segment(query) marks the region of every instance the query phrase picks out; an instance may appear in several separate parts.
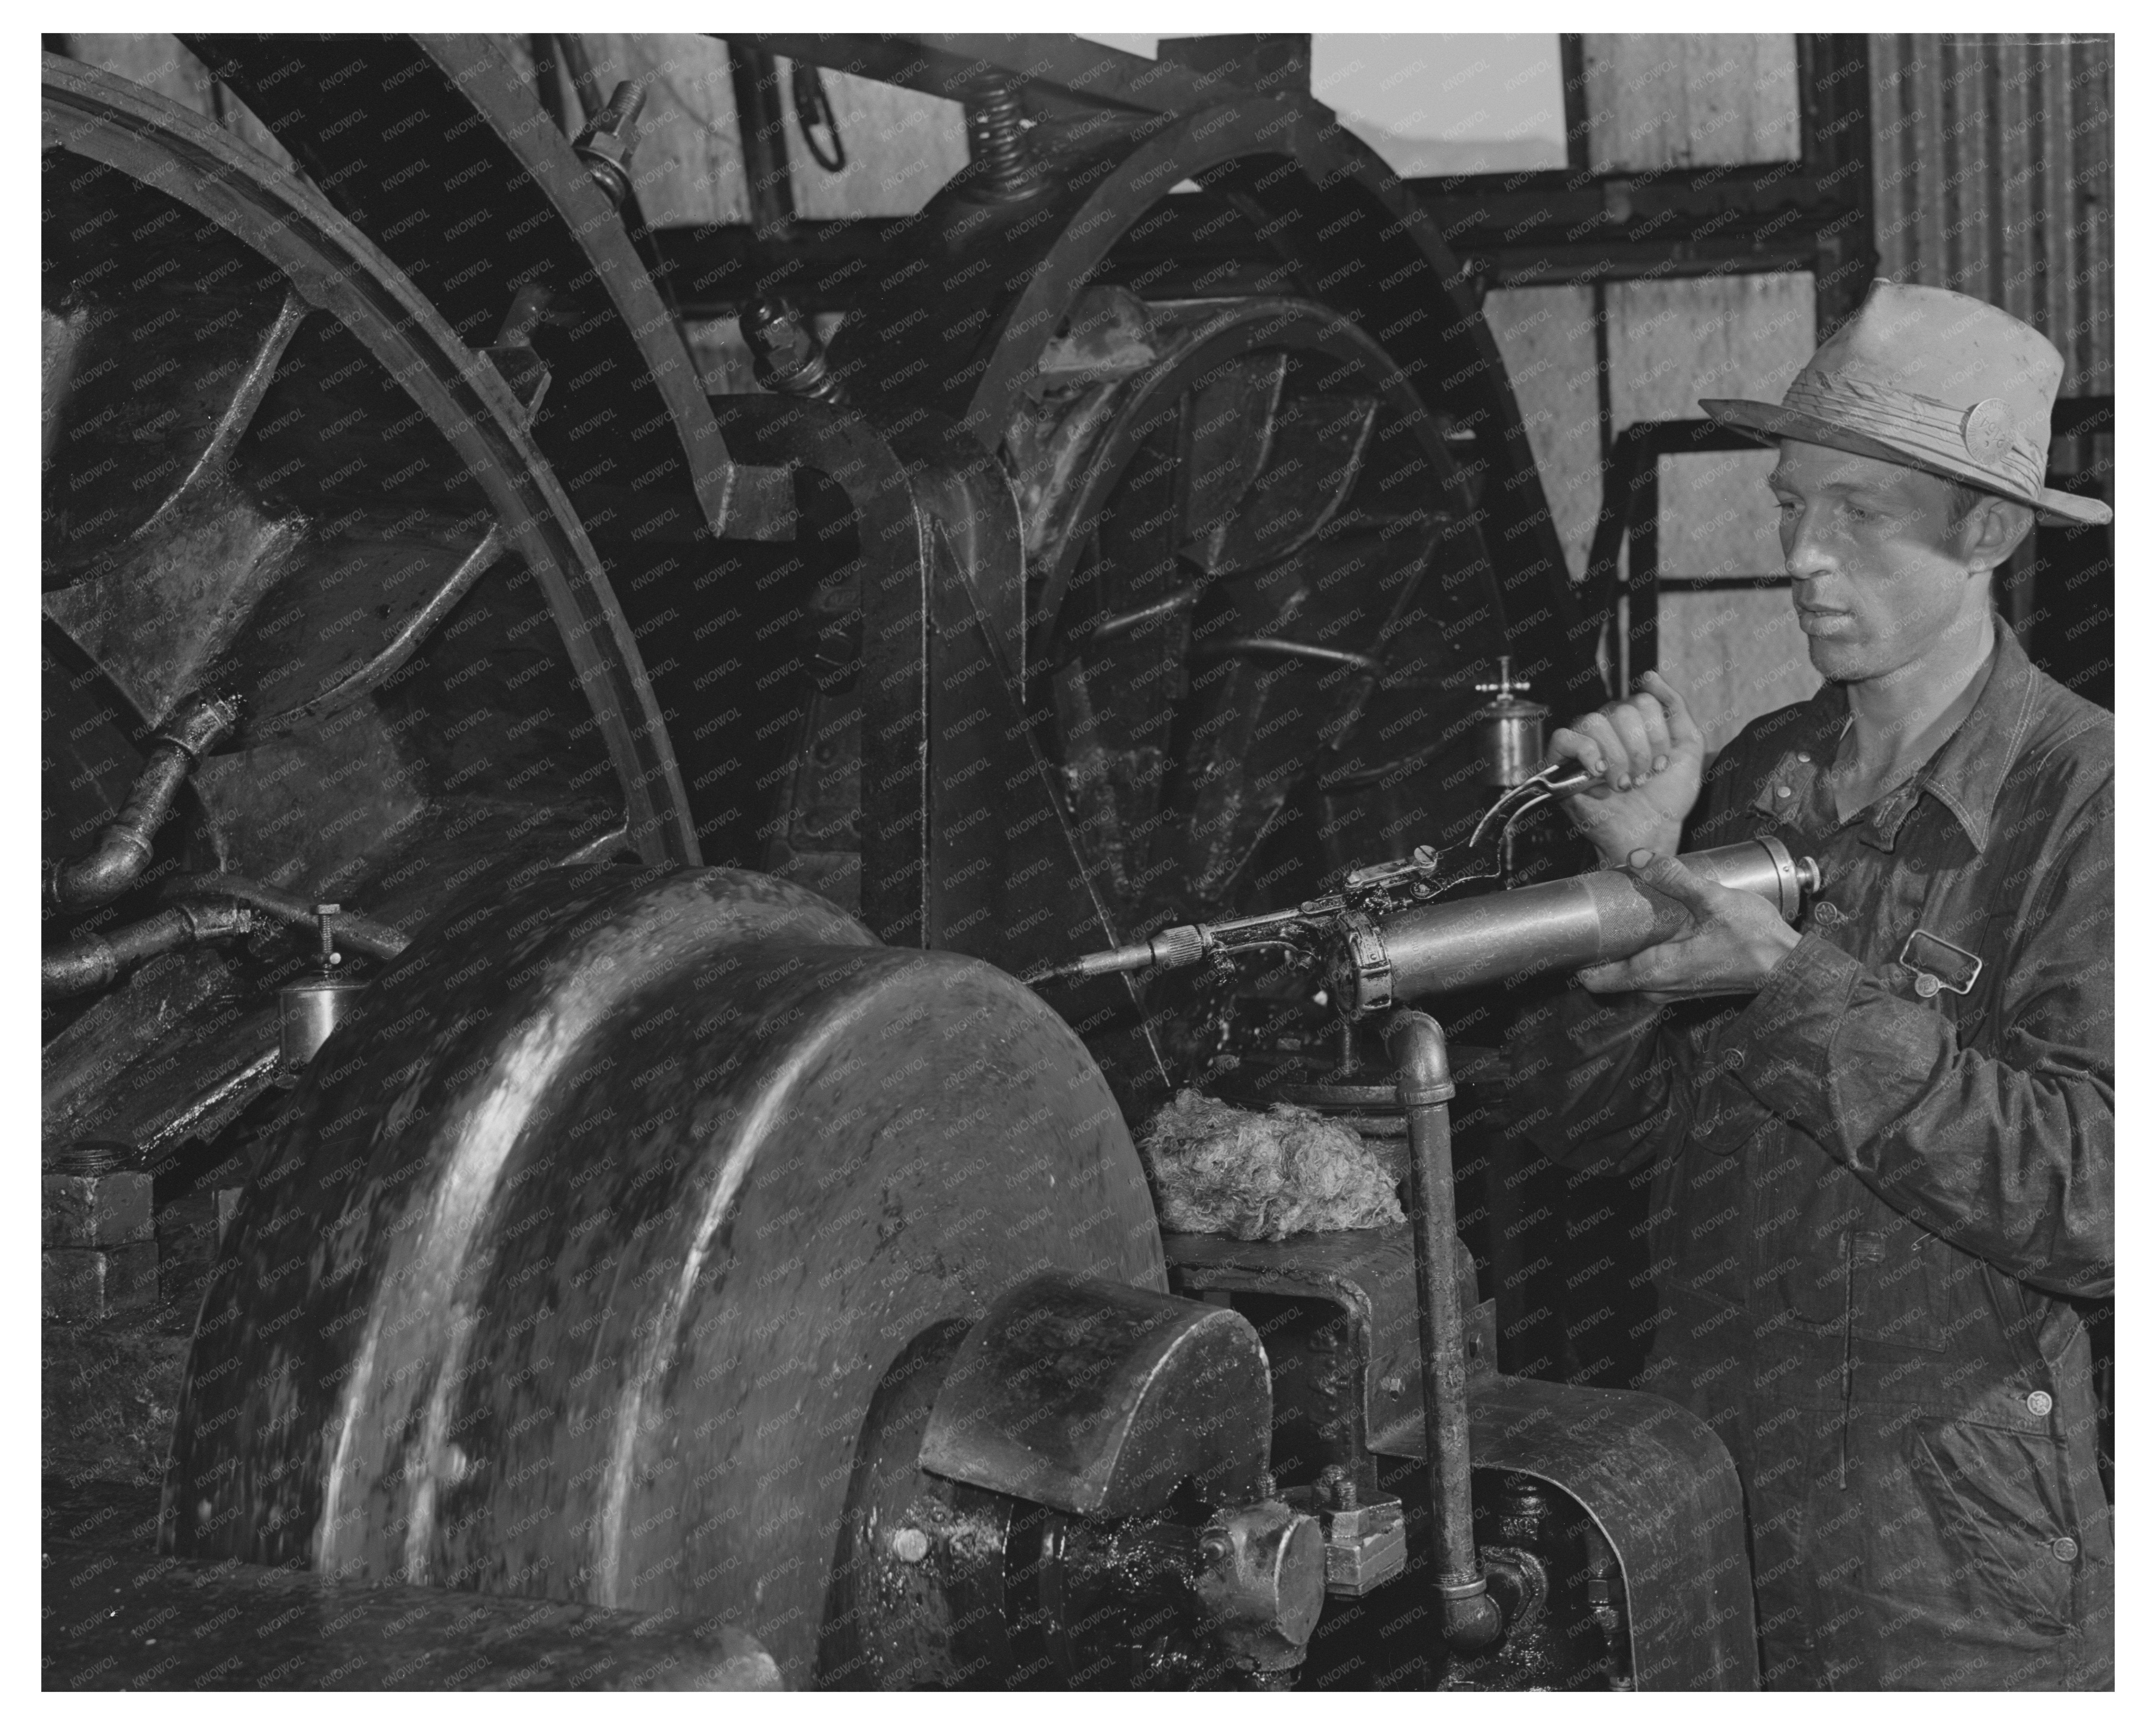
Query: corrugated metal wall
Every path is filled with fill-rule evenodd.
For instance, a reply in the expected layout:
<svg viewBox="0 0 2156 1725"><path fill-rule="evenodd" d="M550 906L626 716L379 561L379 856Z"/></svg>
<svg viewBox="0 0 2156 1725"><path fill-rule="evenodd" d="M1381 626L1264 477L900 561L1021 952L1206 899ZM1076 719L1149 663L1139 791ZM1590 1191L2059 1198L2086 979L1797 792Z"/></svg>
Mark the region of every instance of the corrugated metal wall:
<svg viewBox="0 0 2156 1725"><path fill-rule="evenodd" d="M1999 305L2043 331L2066 357L2062 396L2112 392L2112 39L2106 35L1874 35L1871 39L1877 240L1882 277L1958 290Z"/></svg>

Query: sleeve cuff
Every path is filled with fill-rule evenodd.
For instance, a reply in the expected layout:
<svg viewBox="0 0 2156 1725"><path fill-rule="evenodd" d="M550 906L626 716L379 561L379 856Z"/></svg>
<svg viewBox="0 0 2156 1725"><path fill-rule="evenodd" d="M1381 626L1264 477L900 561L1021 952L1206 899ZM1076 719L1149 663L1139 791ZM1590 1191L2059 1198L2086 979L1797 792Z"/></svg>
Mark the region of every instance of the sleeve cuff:
<svg viewBox="0 0 2156 1725"><path fill-rule="evenodd" d="M1775 967L1764 985L1722 1032L1711 1059L1733 1074L1766 1106L1784 1114L1815 1110L1825 1105L1834 1040L1865 969L1857 961L1819 935L1807 932Z"/></svg>

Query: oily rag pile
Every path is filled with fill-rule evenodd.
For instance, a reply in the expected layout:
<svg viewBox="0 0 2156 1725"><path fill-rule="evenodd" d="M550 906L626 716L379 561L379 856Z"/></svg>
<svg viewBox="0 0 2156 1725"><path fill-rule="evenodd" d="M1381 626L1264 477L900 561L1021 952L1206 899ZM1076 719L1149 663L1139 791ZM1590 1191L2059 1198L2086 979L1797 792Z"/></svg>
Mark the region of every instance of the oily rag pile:
<svg viewBox="0 0 2156 1725"><path fill-rule="evenodd" d="M1302 1109L1277 1102L1265 1114L1241 1109L1186 1089L1154 1117L1139 1142L1166 1232L1217 1232L1240 1240L1281 1240L1301 1233L1379 1226L1404 1221L1392 1180L1378 1157L1349 1127Z"/></svg>

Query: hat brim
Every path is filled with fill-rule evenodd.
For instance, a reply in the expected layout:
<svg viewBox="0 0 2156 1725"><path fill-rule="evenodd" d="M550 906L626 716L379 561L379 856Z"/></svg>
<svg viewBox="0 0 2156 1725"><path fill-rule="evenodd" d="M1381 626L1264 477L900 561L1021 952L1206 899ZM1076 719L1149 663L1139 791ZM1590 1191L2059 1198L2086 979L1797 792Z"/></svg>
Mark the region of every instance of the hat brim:
<svg viewBox="0 0 2156 1725"><path fill-rule="evenodd" d="M2112 509L2100 501L2044 487L2036 502L2001 490L1975 470L1960 470L1917 456L1899 447L1808 413L1772 403L1741 399L1702 398L1698 404L1717 422L1766 442L1785 437L1891 462L1975 487L2035 508L2040 520L2053 525L2106 525L2112 520Z"/></svg>

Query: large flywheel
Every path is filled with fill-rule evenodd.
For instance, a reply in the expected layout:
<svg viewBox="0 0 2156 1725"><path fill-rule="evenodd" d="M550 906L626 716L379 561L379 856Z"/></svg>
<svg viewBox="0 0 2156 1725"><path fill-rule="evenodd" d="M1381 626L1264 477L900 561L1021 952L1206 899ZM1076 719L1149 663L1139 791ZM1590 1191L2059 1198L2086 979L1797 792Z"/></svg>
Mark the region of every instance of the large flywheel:
<svg viewBox="0 0 2156 1725"><path fill-rule="evenodd" d="M1400 757L1430 738L1428 691L1463 691L1504 640L1502 596L1468 521L1472 501L1446 454L1441 429L1389 357L1347 321L1309 301L1266 299L1151 304L1107 289L1080 300L1069 337L1050 347L1014 435L1028 532L1036 701L1049 708L1076 830L1122 926L1137 935L1296 901L1388 839L1367 792L1372 746ZM1425 810L1413 843L1431 836L1436 810ZM1458 765L1459 747L1430 752L1441 768ZM1178 1047L1170 1055L1184 1065L1201 1050Z"/></svg>
<svg viewBox="0 0 2156 1725"><path fill-rule="evenodd" d="M526 729L568 757L597 748L627 802L630 843L649 859L696 859L679 780L635 649L585 531L530 439L533 408L502 375L526 331L506 301L501 354L484 357L457 336L377 249L303 182L217 127L126 81L48 54L44 75L44 581L47 616L104 670L144 721L162 722L184 694L213 685L245 701L239 737L269 743L362 707L408 666L419 644L489 571L513 569L522 614L537 614L593 716L588 727L565 711ZM531 655L528 627L501 645Z"/></svg>
<svg viewBox="0 0 2156 1725"><path fill-rule="evenodd" d="M1498 596L1487 561L1464 558L1441 579L1439 549L1466 509L1463 486L1448 498L1430 480L1446 469L1436 428L1389 358L1345 321L1308 302L1265 300L1147 305L1110 291L1084 303L1039 372L1038 413L1014 427L1033 584L1034 668L1057 713L1063 762L1081 824L1131 925L1214 917L1246 895L1265 844L1293 817L1306 817L1363 726L1397 717L1401 665L1469 669L1502 627ZM1448 638L1432 609L1481 601L1474 624ZM1291 896L1311 881L1276 874L1265 889ZM1086 352L1105 333L1107 365Z"/></svg>
<svg viewBox="0 0 2156 1725"><path fill-rule="evenodd" d="M1364 148L1289 99L1238 94L1166 122L1106 112L1019 129L1009 94L985 73L950 71L977 119L975 167L937 195L828 355L838 401L877 424L947 417L993 458L1016 502L1020 542L968 581L985 632L1001 639L1028 746L1050 766L1084 882L1057 901L1065 948L1293 902L1356 865L1462 839L1484 806L1471 719L1505 653L1551 699L1585 698L1598 675L1576 629L1564 565L1501 360L1439 239ZM768 865L848 891L870 819L860 785L883 776L857 685L830 676L807 700ZM1178 978L1131 996L1120 982L1065 991L1058 1000L1137 1098L1193 1076L1221 1045L1226 1004ZM1266 263L1240 272L1265 291L1193 295L1206 278L1145 264L1147 234L1229 233ZM948 925L956 944L1021 968L1047 956L1038 916L987 891ZM833 589L831 612L859 603L853 583Z"/></svg>
<svg viewBox="0 0 2156 1725"><path fill-rule="evenodd" d="M490 325L460 336L403 271L303 178L222 129L128 81L50 54L44 58L42 170L46 927L44 1137L48 1159L94 1142L164 1169L183 1142L209 1146L279 1081L279 986L308 969L326 901L347 977L396 951L450 894L573 857L625 850L651 863L697 860L696 827L642 658L582 516L534 442L535 416L547 406L544 299L506 289Z"/></svg>

